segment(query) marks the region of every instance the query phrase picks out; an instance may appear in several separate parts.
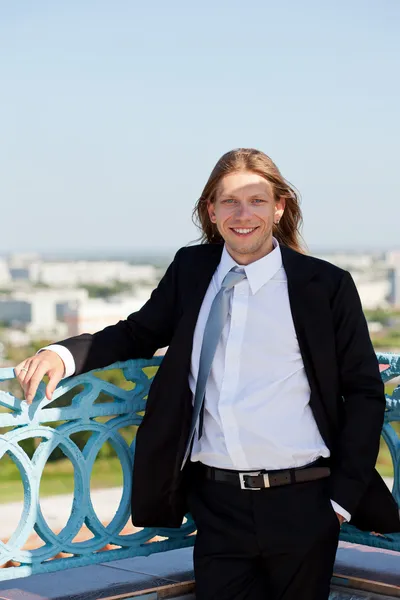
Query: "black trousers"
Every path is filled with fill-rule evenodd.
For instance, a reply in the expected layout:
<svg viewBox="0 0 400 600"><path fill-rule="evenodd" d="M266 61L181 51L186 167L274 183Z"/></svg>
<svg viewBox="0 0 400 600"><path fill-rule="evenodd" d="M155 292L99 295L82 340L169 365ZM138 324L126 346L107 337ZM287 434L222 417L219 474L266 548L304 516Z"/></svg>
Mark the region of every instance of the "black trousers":
<svg viewBox="0 0 400 600"><path fill-rule="evenodd" d="M226 483L219 483L205 479L201 467L194 469L188 500L189 508L197 527L197 534L194 551L194 563L197 600L328 600L329 588L337 547L340 528L339 521L331 505L328 490L328 479L271 488L258 491L244 490Z"/></svg>

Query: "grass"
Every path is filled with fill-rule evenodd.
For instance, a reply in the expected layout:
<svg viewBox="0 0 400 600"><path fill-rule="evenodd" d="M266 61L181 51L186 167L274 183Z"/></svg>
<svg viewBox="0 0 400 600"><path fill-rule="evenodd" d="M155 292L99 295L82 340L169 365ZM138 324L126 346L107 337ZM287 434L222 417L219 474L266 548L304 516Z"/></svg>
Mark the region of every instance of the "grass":
<svg viewBox="0 0 400 600"><path fill-rule="evenodd" d="M72 463L67 459L63 459L55 462L48 463L45 468L42 475L40 487L40 493L41 497L70 493L74 491L74 475ZM122 485L122 471L119 460L116 456L96 461L93 468L91 480L91 489L99 489L111 487L116 487ZM1 462L0 487L0 503L4 503L22 500L23 495L21 478L18 469L10 459L6 460L9 457L4 457Z"/></svg>

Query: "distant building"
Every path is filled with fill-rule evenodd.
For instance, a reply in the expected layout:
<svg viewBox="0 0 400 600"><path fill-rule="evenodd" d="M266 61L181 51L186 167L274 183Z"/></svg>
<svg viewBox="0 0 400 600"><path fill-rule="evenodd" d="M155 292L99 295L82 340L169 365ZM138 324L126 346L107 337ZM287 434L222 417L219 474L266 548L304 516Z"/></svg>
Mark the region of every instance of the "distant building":
<svg viewBox="0 0 400 600"><path fill-rule="evenodd" d="M389 295L390 299L390 303L395 307L400 307L400 250L394 250L388 252L386 256L387 262L389 266L389 275L390 291Z"/></svg>
<svg viewBox="0 0 400 600"><path fill-rule="evenodd" d="M35 261L40 260L40 255L37 253L15 253L11 254L8 261L10 268L27 268L31 263Z"/></svg>
<svg viewBox="0 0 400 600"><path fill-rule="evenodd" d="M389 294L390 302L394 307L400 307L400 268L391 268L389 272L389 280L390 290Z"/></svg>
<svg viewBox="0 0 400 600"><path fill-rule="evenodd" d="M147 299L143 297L139 298L135 298L128 299L114 299L106 300L95 298L77 303L74 307L70 306L65 316L65 322L67 325L67 335L72 336L79 335L83 333L94 333L108 326L116 323L120 320L126 319L128 315L140 309Z"/></svg>
<svg viewBox="0 0 400 600"><path fill-rule="evenodd" d="M20 325L27 325L31 319L31 304L29 300L16 298L11 295L0 296L0 322L9 325L17 324Z"/></svg>
<svg viewBox="0 0 400 600"><path fill-rule="evenodd" d="M25 267L10 267L10 274L13 281L29 281L30 277L30 273L29 268Z"/></svg>
<svg viewBox="0 0 400 600"><path fill-rule="evenodd" d="M129 263L121 261L87 261L65 262L44 262L38 261L30 264L29 269L29 280L33 283L40 283L51 286L77 286L81 284L111 284L116 281L132 283L145 281L151 283L157 281L158 273L156 268L152 265L130 265Z"/></svg>
<svg viewBox="0 0 400 600"><path fill-rule="evenodd" d="M373 310L379 308L386 308L389 304L388 300L390 291L390 284L388 279L378 279L374 281L369 280L359 281L355 277L355 281L362 305L363 309L369 309Z"/></svg>
<svg viewBox="0 0 400 600"><path fill-rule="evenodd" d="M318 257L350 272L354 280L364 309L386 308L390 303L390 283L388 275L388 271L387 258L381 254L334 253L327 255L321 255Z"/></svg>
<svg viewBox="0 0 400 600"><path fill-rule="evenodd" d="M318 257L348 271L364 271L364 272L372 267L376 261L377 257L373 254L341 253L330 253L328 254L317 254Z"/></svg>
<svg viewBox="0 0 400 600"><path fill-rule="evenodd" d="M7 263L4 259L0 259L0 285L2 285L10 283L11 279L9 268Z"/></svg>
<svg viewBox="0 0 400 600"><path fill-rule="evenodd" d="M88 297L88 293L85 289L59 290L32 290L21 292L16 292L6 295L0 296L0 321L10 326L22 327L33 337L53 337L66 333L67 328L62 322L69 305L81 301L86 301Z"/></svg>
<svg viewBox="0 0 400 600"><path fill-rule="evenodd" d="M400 250L391 250L386 253L386 259L387 263L390 268L400 268Z"/></svg>

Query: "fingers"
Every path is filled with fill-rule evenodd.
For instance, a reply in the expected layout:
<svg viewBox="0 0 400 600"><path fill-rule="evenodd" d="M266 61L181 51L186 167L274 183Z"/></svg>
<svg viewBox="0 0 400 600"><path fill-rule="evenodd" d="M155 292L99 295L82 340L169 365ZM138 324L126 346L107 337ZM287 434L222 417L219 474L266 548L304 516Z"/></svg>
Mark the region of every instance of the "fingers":
<svg viewBox="0 0 400 600"><path fill-rule="evenodd" d="M32 375L31 359L27 359L23 361L20 364L15 367L14 371L19 382L21 386L25 393L25 391L27 381L29 381L27 377L30 371Z"/></svg>
<svg viewBox="0 0 400 600"><path fill-rule="evenodd" d="M345 519L342 515L336 512L337 513L335 513L339 521L340 525L342 525L344 523Z"/></svg>
<svg viewBox="0 0 400 600"><path fill-rule="evenodd" d="M35 396L39 385L45 375L49 375L50 380L46 389L46 396L50 401L56 387L62 378L62 369L52 368L48 361L44 360L41 358L34 357L24 361L17 366L14 370L24 392L26 402L30 404Z"/></svg>
<svg viewBox="0 0 400 600"><path fill-rule="evenodd" d="M27 374L24 381L25 389L25 397L27 402L31 403L36 394L39 385L43 378L48 372L48 366L46 363L40 362L42 363L31 365Z"/></svg>
<svg viewBox="0 0 400 600"><path fill-rule="evenodd" d="M14 371L16 375L16 376L20 383L22 387L26 376L26 374L29 370L29 361L25 360L15 367Z"/></svg>
<svg viewBox="0 0 400 600"><path fill-rule="evenodd" d="M46 396L50 401L52 398L52 396L57 386L61 380L63 375L63 372L62 372L53 371L49 372L49 381L46 387Z"/></svg>

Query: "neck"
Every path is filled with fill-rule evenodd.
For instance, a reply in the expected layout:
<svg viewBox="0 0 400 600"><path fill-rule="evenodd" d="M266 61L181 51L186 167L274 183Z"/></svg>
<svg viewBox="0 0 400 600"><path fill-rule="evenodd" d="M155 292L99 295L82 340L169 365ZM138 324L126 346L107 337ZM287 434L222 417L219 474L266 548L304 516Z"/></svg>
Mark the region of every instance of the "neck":
<svg viewBox="0 0 400 600"><path fill-rule="evenodd" d="M226 249L229 254L232 258L237 264L245 266L254 262L262 258L273 251L274 247L272 236L269 241L263 247L258 249L253 252L238 252L231 248L226 244Z"/></svg>

